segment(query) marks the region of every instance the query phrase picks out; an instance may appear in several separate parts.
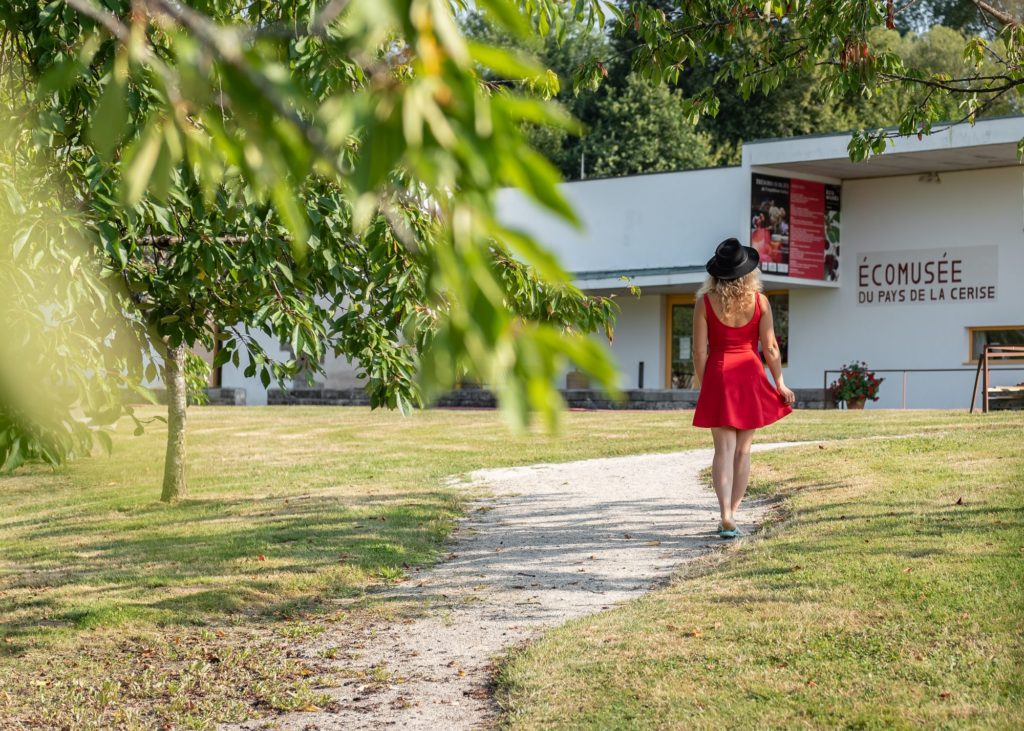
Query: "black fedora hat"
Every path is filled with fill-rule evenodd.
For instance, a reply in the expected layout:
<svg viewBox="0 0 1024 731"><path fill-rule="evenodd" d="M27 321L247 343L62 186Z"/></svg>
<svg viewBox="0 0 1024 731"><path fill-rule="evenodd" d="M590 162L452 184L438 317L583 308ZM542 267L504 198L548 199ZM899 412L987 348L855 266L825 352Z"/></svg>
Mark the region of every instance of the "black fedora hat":
<svg viewBox="0 0 1024 731"><path fill-rule="evenodd" d="M728 238L720 243L717 247L714 255L707 263L706 268L709 273L717 279L726 280L737 279L749 273L759 266L759 253L752 247L744 246L735 238Z"/></svg>

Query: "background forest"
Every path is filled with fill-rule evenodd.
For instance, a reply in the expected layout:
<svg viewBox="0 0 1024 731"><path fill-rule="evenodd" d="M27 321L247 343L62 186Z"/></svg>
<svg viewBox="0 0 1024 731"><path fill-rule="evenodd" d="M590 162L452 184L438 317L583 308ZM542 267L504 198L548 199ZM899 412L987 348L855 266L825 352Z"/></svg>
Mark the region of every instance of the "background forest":
<svg viewBox="0 0 1024 731"><path fill-rule="evenodd" d="M918 103L929 90L892 84L874 95L838 97L825 92L821 70L792 74L769 93L755 92L745 99L738 89L714 85L721 104L715 117L704 116L695 123L685 99L714 83L715 72L726 60L685 69L678 84L654 83L631 71L634 52L643 45L637 37L604 34L566 15L569 29L560 43L553 34L524 49L535 55L560 78L555 97L585 125L581 136L550 128L532 129L530 139L560 170L567 180L739 164L742 141L886 127L897 124L900 112ZM895 17L895 30L872 30L867 40L874 52L893 52L913 68L957 78L971 75L975 65L964 57L964 48L970 38L992 36L971 0L935 0L907 3ZM523 46L494 31L480 16L470 14L463 19L466 35L507 47ZM1018 91L1000 99L977 116L991 117L1023 113L1024 105ZM571 81L593 58L602 58L602 80L597 89ZM947 96L942 103L948 108L945 118L954 121L964 116L955 98Z"/></svg>

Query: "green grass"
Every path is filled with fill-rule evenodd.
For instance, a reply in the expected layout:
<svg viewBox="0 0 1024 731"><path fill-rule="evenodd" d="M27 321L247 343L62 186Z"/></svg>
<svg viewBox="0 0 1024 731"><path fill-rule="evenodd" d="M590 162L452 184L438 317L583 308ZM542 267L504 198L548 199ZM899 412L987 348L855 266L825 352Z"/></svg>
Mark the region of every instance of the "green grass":
<svg viewBox="0 0 1024 731"><path fill-rule="evenodd" d="M353 408L192 408L189 413L189 499L173 505L158 503L164 433L156 427L136 439L127 431L117 436L113 455L84 460L57 471L32 466L0 480L0 726L31 723L49 727L151 727L165 721L186 728L324 702L314 688L323 666L289 657L287 643L318 632L327 621L360 622L368 611L381 616L409 610L370 600L341 610L337 600L363 597L371 588L398 580L437 559L468 494L444 483L448 477L478 468L709 446L708 432L690 427L692 412L569 412L561 436L533 433L512 437L494 412L430 411L408 417ZM798 440L910 433L974 435L997 425L1020 427L1020 418L1009 415L968 416L961 412L799 412L759 434L759 440ZM789 479L785 460L778 474Z"/></svg>
<svg viewBox="0 0 1024 731"><path fill-rule="evenodd" d="M555 629L534 645L511 656L501 669L499 691L507 728L639 729L672 728L1018 728L1024 713L1024 680L1022 673L1024 610L1024 418L1003 416L976 430L965 415L961 427L910 439L837 443L753 455L753 491L783 499L763 539L748 540L690 568L669 587L621 608Z"/></svg>

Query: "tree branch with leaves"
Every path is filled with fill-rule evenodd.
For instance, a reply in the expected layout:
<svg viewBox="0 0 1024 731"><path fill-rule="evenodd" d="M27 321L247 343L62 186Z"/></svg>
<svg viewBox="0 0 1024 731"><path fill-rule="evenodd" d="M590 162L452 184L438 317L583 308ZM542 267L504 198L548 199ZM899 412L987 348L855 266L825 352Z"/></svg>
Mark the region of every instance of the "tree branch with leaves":
<svg viewBox="0 0 1024 731"><path fill-rule="evenodd" d="M501 186L518 186L541 207L574 222L552 165L530 147L521 131L525 122L572 128L573 122L559 107L517 89L488 89L479 76L481 66L507 78L527 78L544 70L509 51L465 42L454 20L461 2L353 0L321 6L312 0L178 3L171 0L60 0L46 4L17 0L0 10L3 33L17 39L17 62L25 82L34 154L47 167L61 205L76 210L97 260L109 275L111 301L139 339L141 353L167 354L142 369L148 378L163 377L171 401L165 499L184 497L184 416L178 353L200 346L217 351L215 365L231 362L268 384L293 378L304 363L317 367L326 353L354 357L366 377L373 405L410 409L468 376L492 386L511 425L522 425L538 410L553 424L561 403L553 376L570 362L613 392L617 376L606 352L586 333L610 328L615 308L609 301L587 297L571 286L556 260L525 232L499 219L493 195ZM526 10L558 32L557 3L492 0L480 5L512 34L529 33ZM288 360L277 359L260 344L268 339L289 344Z"/></svg>

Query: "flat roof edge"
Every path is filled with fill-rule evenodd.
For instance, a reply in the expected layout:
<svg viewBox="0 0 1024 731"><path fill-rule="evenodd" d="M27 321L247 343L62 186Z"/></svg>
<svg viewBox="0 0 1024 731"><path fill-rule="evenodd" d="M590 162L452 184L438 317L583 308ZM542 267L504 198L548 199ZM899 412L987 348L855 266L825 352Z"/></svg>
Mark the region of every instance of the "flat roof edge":
<svg viewBox="0 0 1024 731"><path fill-rule="evenodd" d="M784 137L760 138L742 142L742 147L793 141L820 139L832 137L840 138L849 137L859 130L855 129L849 129L843 131L825 132ZM988 124L1006 122L1010 120L1020 120L1022 125L1024 125L1024 115L1001 115L997 116L980 118L972 125L965 121L955 120L944 120L933 124L933 128L943 128L954 129L960 127L969 129ZM877 129L883 129L889 132L899 130L897 125ZM941 133L944 129L937 129L932 135ZM1024 127L1022 127L1021 136L1024 136Z"/></svg>

